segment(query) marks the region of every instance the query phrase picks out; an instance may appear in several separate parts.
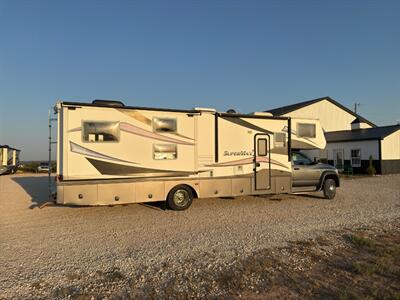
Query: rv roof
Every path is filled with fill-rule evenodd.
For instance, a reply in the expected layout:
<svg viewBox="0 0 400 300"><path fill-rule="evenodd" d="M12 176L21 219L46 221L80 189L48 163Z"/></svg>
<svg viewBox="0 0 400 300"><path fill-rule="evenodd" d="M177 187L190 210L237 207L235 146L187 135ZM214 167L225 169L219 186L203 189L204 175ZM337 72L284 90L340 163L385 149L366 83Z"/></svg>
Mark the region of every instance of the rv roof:
<svg viewBox="0 0 400 300"><path fill-rule="evenodd" d="M189 113L198 113L198 111L194 110L171 109L167 108L159 108L149 107L129 106L124 106L120 108L126 109L145 110L163 111ZM77 102L62 101L61 104L63 106L82 106L97 107L114 108L116 108L101 102L96 101L95 103L91 103Z"/></svg>
<svg viewBox="0 0 400 300"><path fill-rule="evenodd" d="M207 108L195 107L194 110L199 111L203 111L216 112L216 109L211 108Z"/></svg>

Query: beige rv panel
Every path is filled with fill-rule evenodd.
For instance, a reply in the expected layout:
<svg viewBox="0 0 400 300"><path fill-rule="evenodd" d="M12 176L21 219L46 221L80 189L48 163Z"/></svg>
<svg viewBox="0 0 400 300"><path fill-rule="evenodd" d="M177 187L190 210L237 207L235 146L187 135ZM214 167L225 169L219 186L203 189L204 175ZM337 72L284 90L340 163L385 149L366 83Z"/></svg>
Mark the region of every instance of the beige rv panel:
<svg viewBox="0 0 400 300"><path fill-rule="evenodd" d="M233 178L232 181L232 196L248 195L251 194L251 177L247 177L249 178Z"/></svg>
<svg viewBox="0 0 400 300"><path fill-rule="evenodd" d="M136 184L134 183L116 183L114 184L98 184L98 191L99 199L101 199L101 202L109 203L113 203L113 202L121 204L127 203L131 203L135 202L136 196L135 198Z"/></svg>
<svg viewBox="0 0 400 300"><path fill-rule="evenodd" d="M325 135L319 120L315 119L301 118L292 118L292 122L291 126L292 130L292 141L291 141L293 149L324 149L326 146L326 142ZM314 136L303 136L301 130L301 126L310 126L314 126L315 133L314 131Z"/></svg>
<svg viewBox="0 0 400 300"><path fill-rule="evenodd" d="M8 164L8 149L6 148L1 148L0 150L3 151L2 160L2 165L3 165L7 166Z"/></svg>
<svg viewBox="0 0 400 300"><path fill-rule="evenodd" d="M231 196L232 194L232 180L230 179L220 179L216 178L214 179L202 179L200 182L200 193L201 197L218 197Z"/></svg>
<svg viewBox="0 0 400 300"><path fill-rule="evenodd" d="M80 107L70 111L64 107L64 111L67 116L64 121L66 137L63 149L67 156L63 160L67 164L63 173L65 179L89 179L102 177L107 178L116 177L112 170L105 165L111 161L114 165L123 165L131 167L132 171L145 166L143 172L147 173L156 172L160 170L167 170L175 172L194 172L195 168L194 118L182 113L176 113L171 116L171 112L155 111L143 111L137 112L125 109L90 107ZM119 141L105 142L88 142L82 138L83 124L87 122L119 122ZM157 133L151 124L154 118L172 120L176 121L177 128L176 132ZM154 154L155 149L162 149L164 145L175 145L177 150L176 156L172 159L155 159ZM105 169L105 173L100 173L98 167L88 162L87 156ZM131 177L140 172L134 171L126 176ZM91 155L82 155L82 153L91 153ZM140 176L145 175L141 172Z"/></svg>
<svg viewBox="0 0 400 300"><path fill-rule="evenodd" d="M136 202L149 202L165 200L166 198L164 190L164 182L162 181L153 181L151 182L147 182L137 183L136 186Z"/></svg>
<svg viewBox="0 0 400 300"><path fill-rule="evenodd" d="M64 186L64 204L77 205L98 205L102 204L101 199L98 199L98 189L96 184L90 185L92 184L80 184L74 185Z"/></svg>

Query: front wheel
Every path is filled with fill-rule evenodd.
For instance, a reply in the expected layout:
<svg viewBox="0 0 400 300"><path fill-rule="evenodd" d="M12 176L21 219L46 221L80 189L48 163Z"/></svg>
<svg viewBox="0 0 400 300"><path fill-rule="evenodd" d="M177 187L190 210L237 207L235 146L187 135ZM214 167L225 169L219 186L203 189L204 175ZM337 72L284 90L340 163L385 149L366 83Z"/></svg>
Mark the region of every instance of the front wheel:
<svg viewBox="0 0 400 300"><path fill-rule="evenodd" d="M184 210L188 208L189 208L192 203L193 199L193 194L192 190L188 187L184 185L180 185L173 188L169 193L167 198L168 206L173 210Z"/></svg>
<svg viewBox="0 0 400 300"><path fill-rule="evenodd" d="M334 179L326 179L324 183L323 190L324 195L326 199L332 199L335 197L336 193L336 183Z"/></svg>

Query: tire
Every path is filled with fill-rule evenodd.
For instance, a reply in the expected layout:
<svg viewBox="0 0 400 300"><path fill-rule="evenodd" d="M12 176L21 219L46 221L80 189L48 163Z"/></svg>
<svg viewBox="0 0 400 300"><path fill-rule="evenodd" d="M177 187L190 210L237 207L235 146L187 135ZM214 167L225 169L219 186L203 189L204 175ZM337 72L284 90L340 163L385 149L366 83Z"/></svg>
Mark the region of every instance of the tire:
<svg viewBox="0 0 400 300"><path fill-rule="evenodd" d="M184 210L190 207L192 203L193 199L193 193L191 189L187 186L183 185L179 185L179 186L174 187L169 193L167 197L167 202L170 209L179 211Z"/></svg>
<svg viewBox="0 0 400 300"><path fill-rule="evenodd" d="M323 188L323 192L326 199L332 199L335 197L336 193L336 183L334 179L331 179L329 178L325 180Z"/></svg>

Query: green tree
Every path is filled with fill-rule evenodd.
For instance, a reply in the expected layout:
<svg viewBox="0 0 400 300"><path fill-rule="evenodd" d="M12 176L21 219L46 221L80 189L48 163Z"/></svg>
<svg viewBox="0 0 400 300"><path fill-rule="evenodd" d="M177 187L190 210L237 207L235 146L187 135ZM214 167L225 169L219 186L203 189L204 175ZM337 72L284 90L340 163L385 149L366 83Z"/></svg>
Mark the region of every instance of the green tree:
<svg viewBox="0 0 400 300"><path fill-rule="evenodd" d="M373 159L372 155L370 155L369 160L369 165L367 169L367 173L371 176L375 175L376 174L376 170L373 164Z"/></svg>

